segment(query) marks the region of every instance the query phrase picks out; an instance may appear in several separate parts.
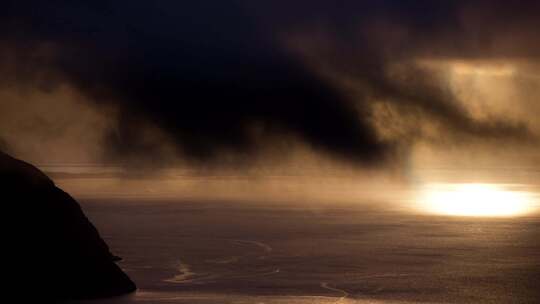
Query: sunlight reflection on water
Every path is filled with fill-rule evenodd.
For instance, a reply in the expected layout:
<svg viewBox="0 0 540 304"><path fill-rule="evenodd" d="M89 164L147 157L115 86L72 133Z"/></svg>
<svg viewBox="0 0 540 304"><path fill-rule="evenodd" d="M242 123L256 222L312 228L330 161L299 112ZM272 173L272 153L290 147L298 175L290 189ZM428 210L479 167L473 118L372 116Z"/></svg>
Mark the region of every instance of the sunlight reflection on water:
<svg viewBox="0 0 540 304"><path fill-rule="evenodd" d="M506 217L525 215L534 212L538 206L538 194L526 190L524 185L481 183L429 183L420 187L418 198L418 207L421 211L429 213L442 215L463 216Z"/></svg>

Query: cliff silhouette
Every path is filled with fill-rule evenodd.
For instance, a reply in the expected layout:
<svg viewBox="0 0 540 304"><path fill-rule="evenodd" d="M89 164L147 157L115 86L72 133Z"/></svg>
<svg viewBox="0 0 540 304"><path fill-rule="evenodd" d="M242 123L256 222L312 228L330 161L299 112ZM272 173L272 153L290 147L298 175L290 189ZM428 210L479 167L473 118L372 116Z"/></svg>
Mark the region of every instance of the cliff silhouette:
<svg viewBox="0 0 540 304"><path fill-rule="evenodd" d="M86 299L116 296L134 291L137 287L129 278L114 262L120 259L110 252L109 248L96 229L84 214L79 205L71 196L55 186L54 182L36 167L14 158L0 151L0 200L2 204L2 222L4 232L7 237L3 239L3 250L7 255L4 275L10 282L8 292L15 293L21 298L41 299L41 303L72 299Z"/></svg>

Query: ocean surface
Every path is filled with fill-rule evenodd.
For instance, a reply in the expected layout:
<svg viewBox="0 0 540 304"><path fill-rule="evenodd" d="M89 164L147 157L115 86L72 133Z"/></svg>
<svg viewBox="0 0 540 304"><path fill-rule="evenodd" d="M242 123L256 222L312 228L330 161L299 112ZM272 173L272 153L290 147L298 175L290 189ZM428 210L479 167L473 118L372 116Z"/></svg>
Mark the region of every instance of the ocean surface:
<svg viewBox="0 0 540 304"><path fill-rule="evenodd" d="M423 174L439 184L429 186L419 178L412 178L420 187L407 187L375 177L368 177L361 180L341 177L320 179L285 176L259 178L240 176L209 176L186 173L157 176L125 176L116 168L72 166L44 168L58 185L76 197L84 211L116 254L124 258L119 264L138 286L138 291L128 296L104 300L77 302L93 304L169 303L174 304L253 303L257 304L298 303L540 303L540 202L539 190L540 170L483 172L476 170L475 174L440 170ZM509 216L453 216L420 211L428 209L430 202L418 203L421 197L440 199L437 203L452 204L459 200L463 209L481 199L481 206L495 206L487 200L499 200L498 204L522 205L526 194L528 205ZM485 176L493 177L488 183L478 184Z"/></svg>
<svg viewBox="0 0 540 304"><path fill-rule="evenodd" d="M92 199L80 201L84 210L105 238L114 253L124 257L120 265L138 285L139 290L131 296L87 303L418 303L540 303L540 218L534 215L510 218L481 218L414 215L396 211L382 211L372 206L342 206L336 209L329 206L306 208L275 204L254 204L225 201L196 201Z"/></svg>

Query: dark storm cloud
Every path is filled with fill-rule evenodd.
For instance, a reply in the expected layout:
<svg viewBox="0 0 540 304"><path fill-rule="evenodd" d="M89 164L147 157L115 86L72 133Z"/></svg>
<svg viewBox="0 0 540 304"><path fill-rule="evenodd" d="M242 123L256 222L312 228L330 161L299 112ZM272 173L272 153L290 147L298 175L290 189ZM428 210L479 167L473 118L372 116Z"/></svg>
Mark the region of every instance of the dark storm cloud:
<svg viewBox="0 0 540 304"><path fill-rule="evenodd" d="M21 61L59 73L62 81L69 81L97 100L113 100L123 108L119 128L109 138L113 147L129 150L140 147L136 134L137 122L141 116L158 124L177 139L187 155L198 158L208 158L221 148L242 150L253 149L250 125L257 124L270 132L291 131L315 146L347 158L372 159L384 152L384 148L366 123L358 119L354 107L278 48L271 39L257 32L255 25L230 1L206 1L188 4L175 2L141 3L131 2L103 3L95 2L88 6L70 1L49 3L21 1L14 4L4 12L4 34L16 44ZM49 43L52 55L43 63L40 56L32 57L34 46Z"/></svg>
<svg viewBox="0 0 540 304"><path fill-rule="evenodd" d="M540 2L534 1L348 1L330 4L325 1L297 1L291 5L271 5L264 9L274 9L274 13L284 12L278 24L270 17L265 21L285 32L298 25L300 33L307 33L311 30L320 31L325 38L307 47L300 47L307 56L312 56L332 73L356 83L364 95L392 103L411 112L420 111L424 117L436 120L451 132L487 138L504 138L531 139L531 135L524 124L508 121L503 117L482 122L472 119L453 93L439 76L431 70L420 67L414 62L419 59L452 60L511 60L515 59L538 60L540 53L540 40L535 29L540 26ZM400 67L397 72L392 70L394 66Z"/></svg>
<svg viewBox="0 0 540 304"><path fill-rule="evenodd" d="M21 1L8 1L0 14L2 47L10 59L1 61L13 73L2 78L4 83L36 83L45 88L66 82L76 87L97 102L111 102L120 107L118 126L107 138L111 152L121 155L152 152L152 143L141 141L138 135L143 121L150 121L160 127L177 142L186 156L196 159L211 159L224 150L235 151L242 155L256 153L260 138L270 134L291 134L301 138L314 147L338 157L367 162L383 158L391 152L393 145L378 138L370 122L368 97L389 98L392 102L419 110L453 129L482 136L518 135L526 132L526 128L495 120L488 123L475 122L453 101L454 97L421 71L408 70L402 78L388 77L387 68L390 64L422 55L445 57L468 57L534 55L539 48L532 44L522 45L528 36L527 31L511 45L503 41L504 49L492 49L498 43L494 31L502 30L502 16L513 22L506 33L521 24L528 27L536 15L526 8L538 8L533 2L429 1L297 1L292 3L217 1L182 2L178 1L91 1ZM353 101L310 69L280 43L280 37L297 32L307 36L312 28L323 28L333 39L317 58L343 75L356 80L365 93L356 95ZM463 25L461 13L467 6L476 18L469 29ZM387 23L407 32L406 38L393 38Z"/></svg>
<svg viewBox="0 0 540 304"><path fill-rule="evenodd" d="M293 36L300 37L299 49L310 61L320 65L339 81L343 78L348 87L357 86L353 90L365 99L383 101L398 110L401 115L411 114L418 119L410 128L419 128L424 120L434 123L440 128L439 139L443 142L491 139L513 142L538 142L525 122L517 121L503 115L481 120L474 119L468 108L450 87L448 79L438 71L424 67L418 63L426 59L442 62L461 60L470 62L523 60L527 62L538 61L540 54L540 40L535 29L540 26L540 3L536 1L347 1L334 4L323 1L296 1L294 5L273 6L276 12L285 12L278 24L268 17L267 23L286 32L293 28ZM399 132L401 141L410 142L418 139L419 132L414 131L407 134ZM519 100L507 100L507 103L519 108ZM310 31L320 35L310 44Z"/></svg>

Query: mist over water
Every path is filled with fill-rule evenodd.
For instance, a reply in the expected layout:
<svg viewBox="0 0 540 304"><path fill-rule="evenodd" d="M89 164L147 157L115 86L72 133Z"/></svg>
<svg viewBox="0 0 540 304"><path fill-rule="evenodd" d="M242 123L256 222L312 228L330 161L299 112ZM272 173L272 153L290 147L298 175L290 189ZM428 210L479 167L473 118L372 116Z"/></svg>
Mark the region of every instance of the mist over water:
<svg viewBox="0 0 540 304"><path fill-rule="evenodd" d="M465 218L415 215L411 213L385 211L364 206L295 208L289 205L267 204L242 204L233 202L183 201L151 201L83 200L82 206L104 235L114 252L124 257L121 267L139 284L139 292L118 302L169 303L285 303L289 301L300 303L361 303L369 301L384 303L461 303L465 302L486 303L530 302L538 296L534 285L538 277L538 217L469 219Z"/></svg>
<svg viewBox="0 0 540 304"><path fill-rule="evenodd" d="M418 192L426 175L435 181L445 180L448 185L458 185L472 181L463 178L464 174L447 169L417 170L408 182L385 175L365 174L363 178L347 176L258 176L211 174L205 175L173 170L158 176L122 176L122 167L49 166L45 168L61 186L75 194L87 214L96 225L114 252L125 259L119 265L138 283L139 291L127 297L89 303L420 303L486 303L533 302L539 295L534 286L539 277L540 228L537 224L540 218L537 212L493 217L488 214L473 217L434 213L420 206ZM522 178L513 177L514 187L504 178L493 178L489 184L527 192L538 197L537 170L516 172ZM508 171L503 171L500 175L510 177Z"/></svg>
<svg viewBox="0 0 540 304"><path fill-rule="evenodd" d="M369 206L383 210L399 210L403 212L428 213L443 215L499 216L522 216L540 211L540 170L533 167L506 167L463 168L417 167L405 172L390 173L384 170L344 171L335 170L325 172L317 171L275 172L247 171L203 171L190 168L171 168L152 173L127 171L123 166L107 166L86 164L50 165L41 166L62 187L82 199L168 200L172 203L178 200L234 201L245 204L271 203L276 204L289 204L297 208L308 208L319 205L326 206Z"/></svg>

